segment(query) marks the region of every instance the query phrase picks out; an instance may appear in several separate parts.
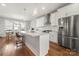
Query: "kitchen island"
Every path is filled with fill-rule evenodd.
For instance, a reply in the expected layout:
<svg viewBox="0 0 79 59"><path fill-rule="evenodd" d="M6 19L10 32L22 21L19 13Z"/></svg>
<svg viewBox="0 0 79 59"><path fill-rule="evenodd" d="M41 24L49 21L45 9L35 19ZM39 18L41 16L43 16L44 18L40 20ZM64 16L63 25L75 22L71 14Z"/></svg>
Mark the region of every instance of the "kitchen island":
<svg viewBox="0 0 79 59"><path fill-rule="evenodd" d="M47 33L39 33L33 32L29 32L27 33L23 33L24 35L23 34L24 38L24 41L28 48L37 56L43 56L47 54L49 49L49 34Z"/></svg>

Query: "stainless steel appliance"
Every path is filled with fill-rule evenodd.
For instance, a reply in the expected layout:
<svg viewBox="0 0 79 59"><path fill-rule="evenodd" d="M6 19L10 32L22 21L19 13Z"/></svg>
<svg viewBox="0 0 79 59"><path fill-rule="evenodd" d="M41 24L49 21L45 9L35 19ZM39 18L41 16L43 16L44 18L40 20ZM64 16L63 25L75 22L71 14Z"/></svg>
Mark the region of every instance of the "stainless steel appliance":
<svg viewBox="0 0 79 59"><path fill-rule="evenodd" d="M58 38L58 42L60 45L65 47L68 48L75 50L78 50L79 52L79 15L76 15L72 16L61 18L58 20L59 25Z"/></svg>

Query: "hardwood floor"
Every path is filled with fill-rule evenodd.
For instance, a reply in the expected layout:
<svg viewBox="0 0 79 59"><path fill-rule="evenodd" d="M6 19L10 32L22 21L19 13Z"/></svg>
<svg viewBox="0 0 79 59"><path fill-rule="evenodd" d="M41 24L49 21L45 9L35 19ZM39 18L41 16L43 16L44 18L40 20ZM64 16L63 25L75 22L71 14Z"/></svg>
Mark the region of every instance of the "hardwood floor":
<svg viewBox="0 0 79 59"><path fill-rule="evenodd" d="M73 51L69 49L62 47L55 43L51 42L50 43L50 47L49 51L47 55L50 56L79 56L79 52Z"/></svg>
<svg viewBox="0 0 79 59"><path fill-rule="evenodd" d="M18 48L16 45L16 40L14 40L18 38L14 37L9 40L8 41L6 37L4 38L0 38L0 56L34 56L34 55L30 49L26 46L25 45L24 43L22 47L23 48ZM67 48L62 47L57 44L50 42L50 48L47 55L45 56L79 56L79 52L72 51L69 49L65 49Z"/></svg>
<svg viewBox="0 0 79 59"><path fill-rule="evenodd" d="M19 49L16 45L16 40L14 40L18 38L15 37L13 38L12 38L9 40L8 40L5 38L0 38L0 56L33 56L34 54L30 51L28 47L26 47L23 43L22 48L20 46Z"/></svg>

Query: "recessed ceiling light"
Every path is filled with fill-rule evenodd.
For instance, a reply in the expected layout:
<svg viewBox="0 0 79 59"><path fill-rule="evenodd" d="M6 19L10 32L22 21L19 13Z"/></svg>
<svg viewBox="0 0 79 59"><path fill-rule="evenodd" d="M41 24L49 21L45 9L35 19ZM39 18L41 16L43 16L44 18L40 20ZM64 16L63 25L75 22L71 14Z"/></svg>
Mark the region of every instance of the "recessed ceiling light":
<svg viewBox="0 0 79 59"><path fill-rule="evenodd" d="M26 11L26 8L24 8L24 11Z"/></svg>
<svg viewBox="0 0 79 59"><path fill-rule="evenodd" d="M45 7L42 7L43 10L45 10Z"/></svg>
<svg viewBox="0 0 79 59"><path fill-rule="evenodd" d="M36 15L37 13L37 8L35 8L33 12L33 15Z"/></svg>
<svg viewBox="0 0 79 59"><path fill-rule="evenodd" d="M4 7L8 5L5 5L7 4L1 3L1 6L5 6Z"/></svg>

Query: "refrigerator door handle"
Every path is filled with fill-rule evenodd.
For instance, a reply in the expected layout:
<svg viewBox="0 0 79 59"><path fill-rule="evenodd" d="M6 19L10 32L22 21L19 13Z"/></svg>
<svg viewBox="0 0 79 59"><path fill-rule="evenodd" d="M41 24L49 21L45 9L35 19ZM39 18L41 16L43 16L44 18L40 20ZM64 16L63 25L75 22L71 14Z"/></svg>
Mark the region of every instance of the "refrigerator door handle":
<svg viewBox="0 0 79 59"><path fill-rule="evenodd" d="M79 38L75 37L66 37L72 39L73 40L74 39L79 40Z"/></svg>

